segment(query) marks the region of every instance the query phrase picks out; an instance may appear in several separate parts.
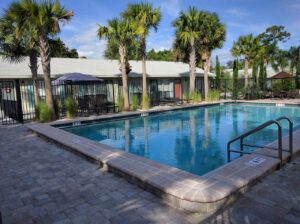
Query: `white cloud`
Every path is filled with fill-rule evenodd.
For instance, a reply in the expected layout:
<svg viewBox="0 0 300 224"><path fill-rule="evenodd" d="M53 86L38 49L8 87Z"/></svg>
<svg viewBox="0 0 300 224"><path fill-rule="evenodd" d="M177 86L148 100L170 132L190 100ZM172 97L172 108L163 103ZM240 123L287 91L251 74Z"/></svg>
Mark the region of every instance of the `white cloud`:
<svg viewBox="0 0 300 224"><path fill-rule="evenodd" d="M160 4L159 4L161 8L161 11L168 14L168 15L172 17L176 17L178 16L180 11L181 11L181 5L180 0L171 0L173 1L165 0L161 0Z"/></svg>
<svg viewBox="0 0 300 224"><path fill-rule="evenodd" d="M221 65L225 65L229 60L233 60L233 58L230 52L230 49L226 49L225 48L221 49L215 49L217 50L213 51L212 56L212 60L215 64L215 59L218 54L218 56L219 60L221 64Z"/></svg>
<svg viewBox="0 0 300 224"><path fill-rule="evenodd" d="M225 13L230 15L231 16L244 17L250 15L250 13L238 8L231 8L226 10L225 9Z"/></svg>
<svg viewBox="0 0 300 224"><path fill-rule="evenodd" d="M93 24L88 26L83 30L84 29L79 29L74 32L74 34L64 40L68 46L74 47L78 50L79 56L85 56L89 58L103 58L104 52L106 48L106 41L104 40L99 40L97 36L97 32L98 26L99 25Z"/></svg>

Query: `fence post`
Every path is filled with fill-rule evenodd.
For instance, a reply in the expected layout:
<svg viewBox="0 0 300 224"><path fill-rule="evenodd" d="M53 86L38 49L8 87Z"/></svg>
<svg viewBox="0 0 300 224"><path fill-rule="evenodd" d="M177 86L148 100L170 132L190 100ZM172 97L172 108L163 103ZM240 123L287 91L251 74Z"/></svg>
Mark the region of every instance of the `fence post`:
<svg viewBox="0 0 300 224"><path fill-rule="evenodd" d="M227 86L227 80L225 79L224 78L225 82L225 101L227 98L226 94Z"/></svg>
<svg viewBox="0 0 300 224"><path fill-rule="evenodd" d="M17 109L16 107L17 111L17 120L22 123L23 123L23 117L22 102L20 87L20 80L15 80L16 90L16 103Z"/></svg>

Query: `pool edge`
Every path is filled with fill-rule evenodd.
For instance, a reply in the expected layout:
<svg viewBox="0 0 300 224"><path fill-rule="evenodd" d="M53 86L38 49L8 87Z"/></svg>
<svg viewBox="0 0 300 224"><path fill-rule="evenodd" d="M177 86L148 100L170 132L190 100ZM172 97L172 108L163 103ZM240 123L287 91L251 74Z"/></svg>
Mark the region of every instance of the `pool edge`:
<svg viewBox="0 0 300 224"><path fill-rule="evenodd" d="M211 213L231 203L236 199L238 195L246 190L254 183L276 169L280 163L279 159L268 157L263 154L263 150L258 150L256 153L239 158L208 173L203 176L199 176L165 165L131 154L110 147L56 128L46 124L40 124L36 123L27 126L30 130L47 139L65 147L89 160L102 166L108 170L126 178L127 180L160 197L169 204L175 207L192 212ZM248 161L258 156L267 160L263 164L254 168L246 165ZM300 132L296 130L295 134L299 136L294 138L294 145L295 153L299 154L300 146ZM286 152L284 156L285 161L289 158ZM288 141L284 137L284 146Z"/></svg>

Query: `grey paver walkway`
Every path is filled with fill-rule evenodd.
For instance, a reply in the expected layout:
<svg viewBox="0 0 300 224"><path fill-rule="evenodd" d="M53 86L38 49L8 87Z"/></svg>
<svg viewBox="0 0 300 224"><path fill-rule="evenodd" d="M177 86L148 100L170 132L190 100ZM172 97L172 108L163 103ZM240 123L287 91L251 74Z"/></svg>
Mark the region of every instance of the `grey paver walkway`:
<svg viewBox="0 0 300 224"><path fill-rule="evenodd" d="M95 165L55 145L51 144L29 132L22 126L0 126L0 210L2 214L4 223L114 223L200 223L201 221L211 223L300 223L300 159L295 160L294 164L290 164L284 169L274 173L255 186L234 204L220 213L205 220L203 216L196 214L188 214L170 207L162 203L161 200L133 185L121 178L100 169Z"/></svg>

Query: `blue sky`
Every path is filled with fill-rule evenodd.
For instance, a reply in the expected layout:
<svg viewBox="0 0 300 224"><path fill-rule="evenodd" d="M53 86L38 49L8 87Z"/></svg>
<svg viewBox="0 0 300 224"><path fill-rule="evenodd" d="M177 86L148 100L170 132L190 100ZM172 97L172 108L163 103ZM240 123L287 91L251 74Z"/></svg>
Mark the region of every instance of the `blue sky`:
<svg viewBox="0 0 300 224"><path fill-rule="evenodd" d="M181 10L186 10L190 6L195 6L199 9L218 13L222 22L226 25L227 31L226 41L223 48L213 51L213 59L217 54L223 64L232 58L230 54L230 49L234 41L241 35L252 33L257 34L263 32L265 28L271 25L283 25L292 35L291 39L280 47L287 48L292 45L300 45L300 0L153 0L148 2L152 3L156 7L160 7L162 12L162 20L158 32L151 32L147 45L149 51L152 47L156 50L168 49L172 46L172 42L174 37L174 30L171 24ZM62 33L59 35L69 48L76 48L80 55L84 55L90 58L103 58L103 54L106 45L106 41L99 41L96 36L97 24L105 25L107 20L118 16L122 11L126 9L128 3L137 2L141 1L129 0L61 0L61 3L68 9L73 10L75 15L71 22L62 27ZM0 9L6 8L12 1L8 0L0 0Z"/></svg>

